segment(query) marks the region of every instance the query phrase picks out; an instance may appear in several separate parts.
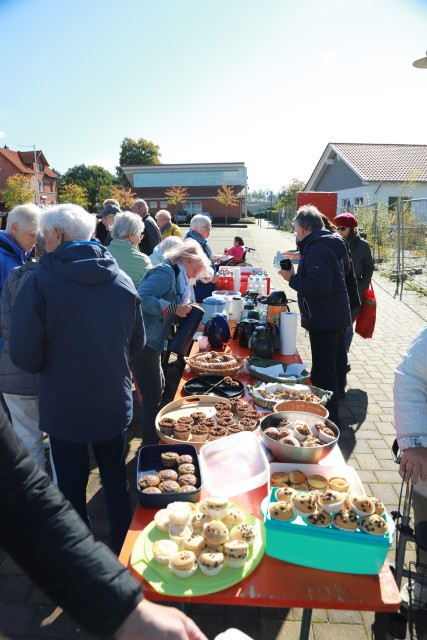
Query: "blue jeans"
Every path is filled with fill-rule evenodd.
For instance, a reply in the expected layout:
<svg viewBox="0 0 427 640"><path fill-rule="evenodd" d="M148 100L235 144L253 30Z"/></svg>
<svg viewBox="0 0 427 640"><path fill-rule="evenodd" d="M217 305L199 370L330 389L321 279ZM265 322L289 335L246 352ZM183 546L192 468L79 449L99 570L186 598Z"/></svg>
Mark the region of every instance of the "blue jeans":
<svg viewBox="0 0 427 640"><path fill-rule="evenodd" d="M86 524L91 527L86 506L86 489L89 477L90 467L89 462L89 446L92 446L93 451L99 470L104 489L106 505L110 524L110 531L111 547L115 553L119 553L130 525L132 514L124 458L125 430L119 436L104 442L91 444L70 442L50 436L51 451L57 477L58 487L70 502Z"/></svg>

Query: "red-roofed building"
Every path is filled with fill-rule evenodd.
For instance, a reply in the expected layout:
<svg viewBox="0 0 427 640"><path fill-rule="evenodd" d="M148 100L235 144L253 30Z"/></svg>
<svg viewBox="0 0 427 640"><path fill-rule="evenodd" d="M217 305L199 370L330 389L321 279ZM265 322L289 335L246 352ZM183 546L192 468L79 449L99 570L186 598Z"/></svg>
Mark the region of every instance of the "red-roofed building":
<svg viewBox="0 0 427 640"><path fill-rule="evenodd" d="M58 177L56 173L51 170L42 151L42 150L18 152L5 148L0 148L0 211L5 212L6 208L1 195L2 191L7 188L7 181L9 177L17 174L26 175L31 178L31 186L35 191L35 203L45 206L57 203L57 183Z"/></svg>

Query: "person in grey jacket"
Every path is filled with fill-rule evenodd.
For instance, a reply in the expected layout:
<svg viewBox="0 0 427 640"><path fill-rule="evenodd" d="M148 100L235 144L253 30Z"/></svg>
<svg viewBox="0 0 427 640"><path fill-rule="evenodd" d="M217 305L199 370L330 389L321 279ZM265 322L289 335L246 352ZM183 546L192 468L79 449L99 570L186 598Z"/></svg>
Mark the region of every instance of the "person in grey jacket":
<svg viewBox="0 0 427 640"><path fill-rule="evenodd" d="M13 428L34 458L41 469L45 471L45 458L43 444L43 435L39 428L38 389L38 375L22 370L13 363L9 351L9 339L12 310L18 295L22 287L38 266L37 261L26 262L23 266L12 269L5 281L0 300L0 335L3 340L3 349L0 356L0 389L10 413ZM45 252L45 241L43 236L38 230L35 237L35 255L38 260Z"/></svg>
<svg viewBox="0 0 427 640"><path fill-rule="evenodd" d="M156 444L158 440L155 428L155 420L161 401L165 383L161 362L161 355L171 326L175 317L185 318L191 312L191 305L186 302L179 303L180 289L178 283L182 274L188 284L210 268L210 263L196 240L187 240L165 254L165 261L147 272L142 279L138 286L146 334L146 343L143 353L132 361L132 371L142 396L141 416L143 445Z"/></svg>
<svg viewBox="0 0 427 640"><path fill-rule="evenodd" d="M396 433L396 438L401 452L400 469L401 474L407 482L410 477L413 484L412 503L415 525L427 520L427 326L415 338L408 348L407 352L395 370L393 394L394 394L394 413ZM423 579L415 582L412 596L413 604L418 608L427 604L427 580ZM427 571L427 552L417 546L417 571L425 575ZM403 604L408 604L409 596L406 584L401 593Z"/></svg>

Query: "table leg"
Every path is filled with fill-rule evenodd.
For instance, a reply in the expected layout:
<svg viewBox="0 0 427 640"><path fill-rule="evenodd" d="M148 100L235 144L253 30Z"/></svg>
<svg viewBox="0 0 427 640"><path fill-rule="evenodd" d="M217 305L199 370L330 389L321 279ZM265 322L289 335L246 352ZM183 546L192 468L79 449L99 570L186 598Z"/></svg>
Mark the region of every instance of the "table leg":
<svg viewBox="0 0 427 640"><path fill-rule="evenodd" d="M300 633L299 640L308 640L309 638L310 627L312 614L312 609L308 609L304 608L303 610L302 617Z"/></svg>

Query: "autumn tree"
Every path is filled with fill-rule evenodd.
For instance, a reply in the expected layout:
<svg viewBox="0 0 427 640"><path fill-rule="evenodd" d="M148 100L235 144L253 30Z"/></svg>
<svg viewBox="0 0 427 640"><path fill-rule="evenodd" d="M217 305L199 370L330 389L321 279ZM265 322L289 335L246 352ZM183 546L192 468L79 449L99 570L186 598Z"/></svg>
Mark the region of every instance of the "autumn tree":
<svg viewBox="0 0 427 640"><path fill-rule="evenodd" d="M126 177L122 169L123 166L160 164L160 148L152 142L142 138L135 140L131 138L125 137L121 143L119 160L120 166L116 166L116 174L119 181L123 186L128 186L129 182Z"/></svg>
<svg viewBox="0 0 427 640"><path fill-rule="evenodd" d="M137 198L137 194L130 189L132 188L125 188L127 187L117 185L111 189L110 194L108 197L116 199L119 203L120 207L123 211L127 210L131 210L132 205L136 198Z"/></svg>
<svg viewBox="0 0 427 640"><path fill-rule="evenodd" d="M72 203L80 206L87 210L89 204L89 200L87 192L85 188L77 184L69 183L61 186L58 195L58 201L61 203Z"/></svg>
<svg viewBox="0 0 427 640"><path fill-rule="evenodd" d="M96 212L100 201L101 201L100 190L103 185L110 187L117 185L117 178L108 171L102 167L97 165L89 166L82 164L68 169L66 173L62 176L60 184L60 189L67 184L75 184L82 187L86 190L89 202L88 207L90 212Z"/></svg>
<svg viewBox="0 0 427 640"><path fill-rule="evenodd" d="M181 204L184 204L189 194L188 191L185 187L173 186L165 191L165 195L167 199L169 205L178 206Z"/></svg>
<svg viewBox="0 0 427 640"><path fill-rule="evenodd" d="M2 198L6 206L10 210L16 206L30 202L34 202L35 194L35 190L31 188L31 177L21 174L16 174L9 177L6 182L6 188L2 192Z"/></svg>
<svg viewBox="0 0 427 640"><path fill-rule="evenodd" d="M239 200L235 195L232 187L225 185L225 183L222 183L222 187L217 190L217 196L213 199L215 199L221 204L225 206L226 210L226 225L228 222L228 207L231 206L231 207L238 206Z"/></svg>

